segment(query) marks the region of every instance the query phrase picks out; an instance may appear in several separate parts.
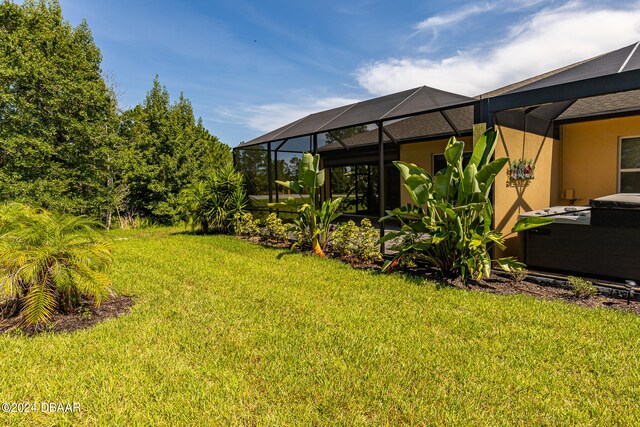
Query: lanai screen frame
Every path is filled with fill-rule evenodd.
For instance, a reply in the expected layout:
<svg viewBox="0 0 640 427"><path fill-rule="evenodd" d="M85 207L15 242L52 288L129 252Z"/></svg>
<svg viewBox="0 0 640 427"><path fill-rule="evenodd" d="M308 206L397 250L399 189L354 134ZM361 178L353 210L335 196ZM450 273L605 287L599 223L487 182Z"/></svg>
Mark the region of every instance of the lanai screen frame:
<svg viewBox="0 0 640 427"><path fill-rule="evenodd" d="M267 150L268 166L267 175L269 179L269 202L272 203L274 195L272 173L272 152L277 156L279 149L289 140L293 138L309 137L311 153L315 155L318 151L318 136L322 134L329 134L340 144L345 152L349 152L350 147L330 133L359 126L377 126L378 187L379 209L379 217L383 217L385 213L385 157L384 153L385 141L385 135L393 144L400 144L385 128L385 123L431 113L440 113L451 128L450 136L454 135L460 136L461 132L447 115L447 111L464 107L473 106L475 111L479 100L430 88L424 86L419 88L371 100L317 113L315 118L320 119L322 114L334 115L319 127L310 132L297 134L294 129L304 127L304 121L314 115L308 116L253 140L238 146L233 149L235 165L237 151L266 144ZM380 109L380 105L375 105L373 101L379 101L392 96L399 96L398 102L392 104L388 110L379 112L376 116L372 118L373 111L367 111L367 102ZM428 108L413 108L410 104L415 97L420 94L427 95L429 101L435 104ZM353 120L349 120L348 112L358 108L363 111ZM437 106L437 96L442 96L450 99ZM384 236L385 232L384 223L380 223L380 237ZM421 135L426 139L437 136L442 138L443 134L437 135ZM368 115L367 119L357 120L357 118ZM339 123L339 126L332 126L331 123ZM380 248L384 253L384 244Z"/></svg>

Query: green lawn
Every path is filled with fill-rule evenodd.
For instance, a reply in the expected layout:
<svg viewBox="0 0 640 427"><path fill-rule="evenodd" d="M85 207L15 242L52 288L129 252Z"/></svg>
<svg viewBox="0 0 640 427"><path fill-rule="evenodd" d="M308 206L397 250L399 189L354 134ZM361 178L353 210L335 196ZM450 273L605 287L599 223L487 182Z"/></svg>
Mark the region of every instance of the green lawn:
<svg viewBox="0 0 640 427"><path fill-rule="evenodd" d="M354 270L338 262L265 248L227 237L172 234L177 230L161 229L116 234L116 261L111 275L118 291L135 295L137 303L129 315L104 322L89 330L67 334L26 337L0 336L0 397L3 402L80 402L80 414L0 414L0 425L200 425L388 425L413 424L482 425L638 425L640 421L640 317L619 312L595 310L519 296L504 296L439 287L398 277Z"/></svg>

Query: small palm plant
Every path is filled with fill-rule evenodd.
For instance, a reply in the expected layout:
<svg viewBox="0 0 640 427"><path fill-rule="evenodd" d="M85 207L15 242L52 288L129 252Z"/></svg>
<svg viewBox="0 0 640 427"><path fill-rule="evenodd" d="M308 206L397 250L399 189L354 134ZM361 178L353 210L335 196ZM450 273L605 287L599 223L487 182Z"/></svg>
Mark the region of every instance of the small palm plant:
<svg viewBox="0 0 640 427"><path fill-rule="evenodd" d="M72 313L79 305L82 297L91 298L97 307L111 292L110 282L104 271L112 260L111 240L100 230L101 225L91 219L63 214L54 214L44 210L37 210L16 203L0 207L0 302L13 302L14 314L20 314L27 325L49 320L54 313Z"/></svg>

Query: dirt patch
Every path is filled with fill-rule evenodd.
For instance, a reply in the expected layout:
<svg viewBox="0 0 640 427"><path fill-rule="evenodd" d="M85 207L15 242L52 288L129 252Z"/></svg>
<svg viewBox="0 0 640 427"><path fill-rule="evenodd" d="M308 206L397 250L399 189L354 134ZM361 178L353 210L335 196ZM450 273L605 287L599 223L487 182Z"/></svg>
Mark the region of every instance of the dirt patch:
<svg viewBox="0 0 640 427"><path fill-rule="evenodd" d="M111 318L115 318L128 313L135 302L131 296L114 296L105 301L97 308L89 301L83 302L75 314L57 315L53 316L50 322L46 324L41 323L34 325L27 326L22 323L19 317L5 319L0 321L0 334L5 333L13 333L24 334L30 336L45 332L53 333L70 332L81 329L86 329L91 327L98 323Z"/></svg>

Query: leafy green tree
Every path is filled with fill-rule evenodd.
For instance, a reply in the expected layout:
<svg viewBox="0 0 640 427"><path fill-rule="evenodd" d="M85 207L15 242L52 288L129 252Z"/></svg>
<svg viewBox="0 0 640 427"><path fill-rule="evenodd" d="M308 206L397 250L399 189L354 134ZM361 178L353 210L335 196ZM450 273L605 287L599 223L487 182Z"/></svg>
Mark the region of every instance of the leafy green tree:
<svg viewBox="0 0 640 427"><path fill-rule="evenodd" d="M115 99L105 83L101 73L101 54L85 21L75 28L63 19L58 1L28 0L20 5L7 1L0 3L0 113L0 200L20 200L55 210L103 216L110 203L112 187L107 184L112 147L118 122Z"/></svg>
<svg viewBox="0 0 640 427"><path fill-rule="evenodd" d="M231 153L229 147L222 143L205 129L200 118L196 121L190 101L181 94L179 100L171 105L169 93L156 76L152 88L148 93L143 103L123 113L120 135L126 142L128 154L123 169L122 183L126 196L123 202L124 208L162 223L171 223L176 220L178 213L180 192L189 185L207 177L211 171L222 165L231 163Z"/></svg>
<svg viewBox="0 0 640 427"><path fill-rule="evenodd" d="M268 194L269 178L267 168L268 159L267 150L262 146L258 146L240 150L236 150L236 168L243 174L245 182L245 187L249 195L261 195ZM285 174L287 171L283 164L281 173Z"/></svg>

